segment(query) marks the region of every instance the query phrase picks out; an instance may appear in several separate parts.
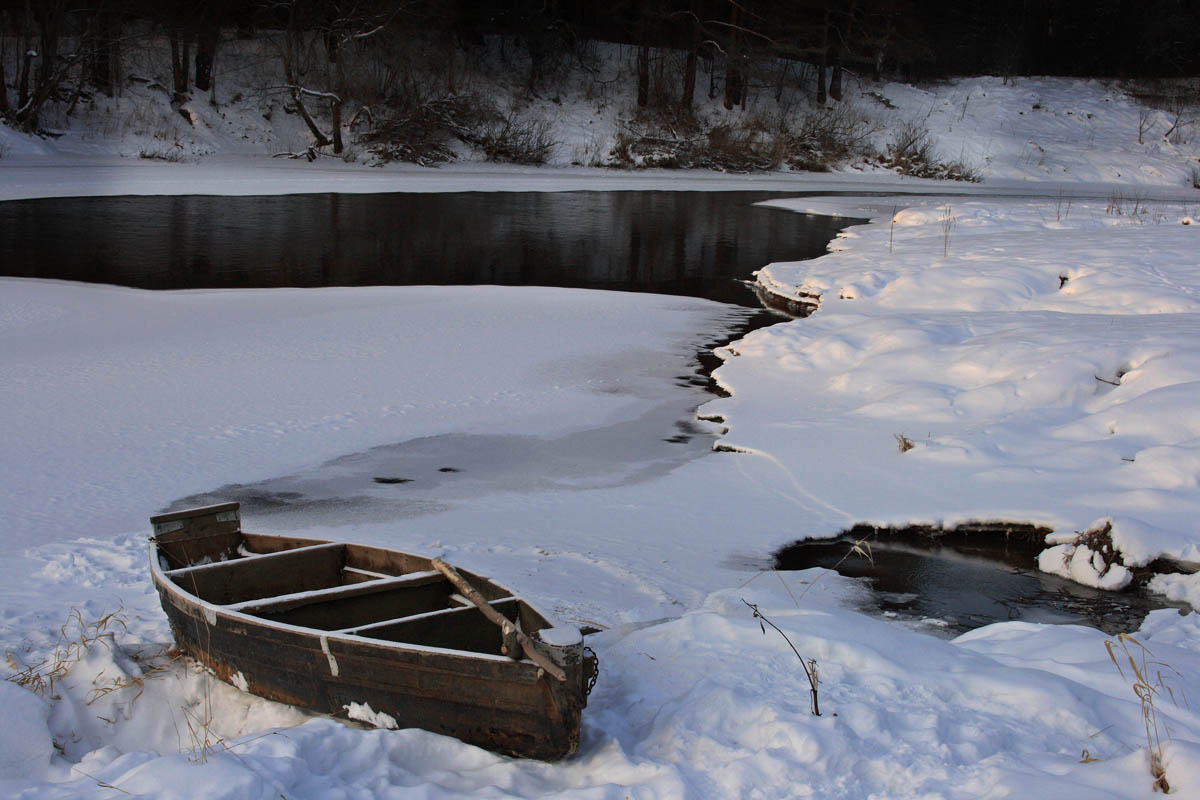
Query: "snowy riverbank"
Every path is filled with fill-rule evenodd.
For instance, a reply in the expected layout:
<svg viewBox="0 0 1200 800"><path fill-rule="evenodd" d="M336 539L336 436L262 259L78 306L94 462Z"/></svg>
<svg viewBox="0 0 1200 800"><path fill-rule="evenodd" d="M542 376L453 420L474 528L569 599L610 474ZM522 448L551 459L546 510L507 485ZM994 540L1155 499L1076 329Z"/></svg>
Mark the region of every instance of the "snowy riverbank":
<svg viewBox="0 0 1200 800"><path fill-rule="evenodd" d="M1195 347L1200 317L1200 281L1196 277L1200 203L1148 202L1127 197L1100 203L1066 197L1040 201L871 199L877 222L844 232L829 255L813 261L771 265L759 272L759 284L785 296L820 296L820 311L806 320L751 334L717 375L735 389L735 397L707 407L728 417L730 445L776 453L799 483L847 520L948 525L970 519L1028 520L1063 532L1082 531L1103 518L1112 520L1112 537L1127 567L1141 567L1160 557L1200 564L1200 540L1195 527L1200 473L1200 410L1193 401L1200 378L1200 356ZM1200 582L1172 578L1173 597L1200 601ZM741 380L773 387L767 392L737 393ZM830 467L826 452L843 452L847 468ZM898 453L895 436L910 437L913 449ZM807 209L811 200L773 204ZM1078 574L1075 579L1101 583L1100 576ZM800 391L807 402L784 407Z"/></svg>

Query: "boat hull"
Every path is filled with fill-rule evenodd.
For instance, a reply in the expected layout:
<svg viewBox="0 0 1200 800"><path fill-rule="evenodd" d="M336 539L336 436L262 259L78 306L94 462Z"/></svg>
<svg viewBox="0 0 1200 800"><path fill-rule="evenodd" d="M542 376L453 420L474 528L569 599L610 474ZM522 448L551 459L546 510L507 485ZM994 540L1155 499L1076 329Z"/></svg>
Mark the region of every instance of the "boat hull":
<svg viewBox="0 0 1200 800"><path fill-rule="evenodd" d="M493 634L478 609L466 607L413 614L392 621L363 623L349 630L322 630L288 622L321 615L321 603L362 615L358 608L392 601L397 591L366 593L362 584L236 602L213 602L197 595L220 593L213 575L248 567L269 567L281 559L265 557L260 563L174 568L163 552L166 541L152 545L151 571L178 646L225 681L258 696L340 718L354 718L389 727L414 727L450 736L496 752L544 760L561 759L575 752L588 688L582 641L538 646L567 678L561 681L529 659L517 659L494 653L377 638L399 632L429 641L490 648ZM525 602L510 596L493 600L514 620L535 628ZM412 581L436 588L441 586L419 574ZM496 595L503 591L487 581L485 594ZM258 546L269 545L271 537L254 534ZM324 595L337 595L333 601L311 601ZM395 552L363 547L372 554ZM390 579L404 584L404 575Z"/></svg>

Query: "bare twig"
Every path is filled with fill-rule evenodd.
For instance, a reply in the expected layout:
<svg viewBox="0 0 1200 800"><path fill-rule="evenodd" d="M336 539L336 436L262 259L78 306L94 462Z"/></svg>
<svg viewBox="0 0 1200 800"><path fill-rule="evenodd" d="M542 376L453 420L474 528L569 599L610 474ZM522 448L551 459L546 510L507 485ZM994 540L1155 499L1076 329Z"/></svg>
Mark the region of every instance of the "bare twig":
<svg viewBox="0 0 1200 800"><path fill-rule="evenodd" d="M781 629L762 614L757 605L748 602L743 597L741 601L752 610L754 618L760 620L760 627L765 636L765 625L769 625L781 635L798 658L810 684L811 700L811 713L816 716L820 716L818 697L818 687L817 662L811 659L806 661L789 638Z"/></svg>
<svg viewBox="0 0 1200 800"><path fill-rule="evenodd" d="M110 789L118 791L126 795L132 796L132 793L114 784L103 781L82 769L77 765L71 765L71 771L76 772L96 782L99 787L105 789Z"/></svg>
<svg viewBox="0 0 1200 800"><path fill-rule="evenodd" d="M282 84L277 86L265 87L269 90L276 90L285 89L307 96L329 99L337 103L342 103L341 98L336 94L332 92L313 90L297 84Z"/></svg>

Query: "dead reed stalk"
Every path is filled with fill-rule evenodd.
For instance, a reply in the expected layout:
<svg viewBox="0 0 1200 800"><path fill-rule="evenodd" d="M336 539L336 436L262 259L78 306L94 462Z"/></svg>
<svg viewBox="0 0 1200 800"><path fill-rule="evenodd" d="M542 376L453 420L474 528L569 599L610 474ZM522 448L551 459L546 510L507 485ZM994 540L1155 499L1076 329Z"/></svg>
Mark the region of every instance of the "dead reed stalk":
<svg viewBox="0 0 1200 800"><path fill-rule="evenodd" d="M1170 788L1163 763L1162 740L1158 711L1154 700L1165 693L1177 707L1181 698L1186 705L1186 695L1177 699L1174 691L1164 679L1163 668L1179 676L1178 672L1163 662L1150 660L1152 653L1130 634L1118 634L1116 641L1106 640L1105 646L1109 656L1123 678L1130 681L1131 687L1140 704L1150 762L1150 771L1154 780L1153 790L1169 794ZM1170 733L1163 722L1162 729L1170 739ZM1129 675L1122 666L1122 661L1127 664ZM1129 644L1136 646L1136 651L1131 651Z"/></svg>

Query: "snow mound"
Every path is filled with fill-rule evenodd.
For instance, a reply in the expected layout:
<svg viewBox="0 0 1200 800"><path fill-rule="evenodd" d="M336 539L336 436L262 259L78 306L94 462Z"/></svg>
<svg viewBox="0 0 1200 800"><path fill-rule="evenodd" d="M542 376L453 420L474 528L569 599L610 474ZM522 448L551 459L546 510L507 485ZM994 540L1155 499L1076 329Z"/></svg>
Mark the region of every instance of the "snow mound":
<svg viewBox="0 0 1200 800"><path fill-rule="evenodd" d="M1103 633L1082 627L1011 623L989 626L947 642L839 608L843 578L813 570L790 577L793 596L810 580L798 607L781 588L747 588L711 594L697 609L660 623L595 636L605 676L590 699L578 756L556 765L497 756L446 737L417 730L361 730L327 719L271 718L269 704L213 682L205 690L222 720L240 716L245 727L184 747L157 728L195 693L195 675L175 664L166 677L146 678L144 694L129 693L95 711L105 717L121 708L125 738L99 742L82 730L93 723L76 716L78 739L49 770L24 776L23 789L40 797L108 797L114 786L125 793L187 798L364 796L417 791L428 797L633 796L758 797L784 790L792 796L856 798L869 796L971 798L996 791L1016 796L1137 797L1150 781L1143 752L1128 752L1142 734L1139 700L1108 658ZM1175 692L1199 690L1200 653L1195 644L1197 617L1156 611L1137 637L1179 673L1171 678ZM136 672L128 654L140 648L116 641L101 641L72 670L72 689L52 704L79 711L80 688ZM1200 726L1189 712L1164 701L1159 712L1172 728L1167 775L1185 793L1200 764ZM46 704L15 686L36 703L15 702L17 729L45 732ZM819 670L819 716L813 714L811 691L789 642ZM351 717L394 727L365 705L353 704ZM761 628L745 603L752 602L779 630ZM1083 749L1098 761L1081 763Z"/></svg>
<svg viewBox="0 0 1200 800"><path fill-rule="evenodd" d="M45 775L55 751L48 723L50 712L49 704L33 692L10 681L0 681L0 707L4 707L5 723L0 728L0 781L23 779L42 779Z"/></svg>
<svg viewBox="0 0 1200 800"><path fill-rule="evenodd" d="M1038 555L1038 566L1041 571L1062 576L1082 584L1102 589L1118 591L1128 586L1132 579L1132 572L1122 565L1117 564L1107 565L1101 552L1091 550L1087 545L1063 544L1048 548Z"/></svg>

